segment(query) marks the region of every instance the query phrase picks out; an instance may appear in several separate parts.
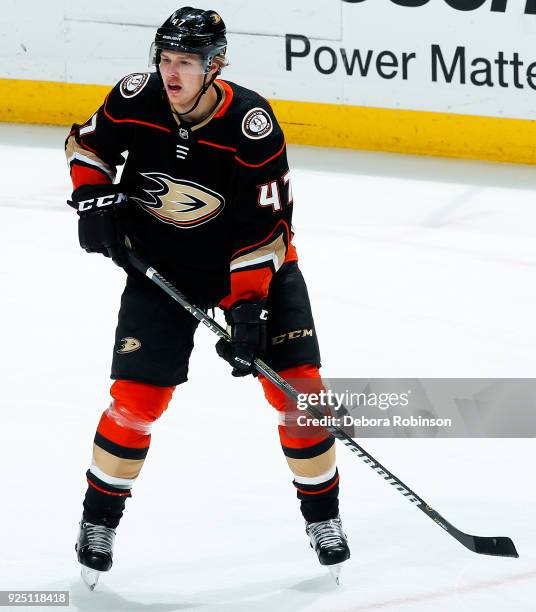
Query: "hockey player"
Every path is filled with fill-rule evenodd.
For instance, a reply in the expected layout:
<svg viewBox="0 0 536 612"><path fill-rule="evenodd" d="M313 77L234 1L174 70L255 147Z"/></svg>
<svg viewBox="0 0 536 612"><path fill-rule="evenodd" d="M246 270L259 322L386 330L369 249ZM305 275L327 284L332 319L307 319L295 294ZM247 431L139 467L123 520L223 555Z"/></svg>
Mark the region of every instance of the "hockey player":
<svg viewBox="0 0 536 612"><path fill-rule="evenodd" d="M217 345L218 354L231 364L234 377L253 373L253 360L260 354L282 377L305 380L321 388L319 351L308 295L292 242L291 219L293 200L284 137L268 102L253 91L217 78L226 64L226 29L217 12L184 7L174 12L157 31L150 53L152 72L127 75L114 87L101 106L84 125L74 124L65 144L74 190L69 204L77 209L80 246L87 251L101 253L125 268L128 277L121 301L112 362L111 403L101 416L96 432L76 550L86 584L93 589L100 573L111 569L114 538L123 510L149 450L152 424L165 412L176 386L185 382L197 321L128 265L127 247L143 255L195 303L204 308L221 306L230 327L232 342ZM297 436L282 423L279 427L280 442L291 470L311 544L321 563L337 569L350 555L339 515L334 439L324 430ZM267 400L282 413L287 409L284 395L268 381L260 376ZM123 152L129 153L120 182L114 182L117 167L124 163Z"/></svg>

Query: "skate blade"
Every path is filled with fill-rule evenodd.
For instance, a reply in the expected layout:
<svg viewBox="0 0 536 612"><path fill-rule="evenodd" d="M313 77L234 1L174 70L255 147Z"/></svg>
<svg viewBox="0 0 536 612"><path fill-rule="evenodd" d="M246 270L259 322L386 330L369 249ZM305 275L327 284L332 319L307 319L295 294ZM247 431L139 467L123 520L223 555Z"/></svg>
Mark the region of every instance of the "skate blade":
<svg viewBox="0 0 536 612"><path fill-rule="evenodd" d="M343 563L338 563L340 564L336 564L328 566L329 571L331 576L334 580L338 587L340 584L340 576Z"/></svg>
<svg viewBox="0 0 536 612"><path fill-rule="evenodd" d="M93 591L98 582L99 578L101 572L89 568L82 565L81 568L81 576L84 583L90 591Z"/></svg>

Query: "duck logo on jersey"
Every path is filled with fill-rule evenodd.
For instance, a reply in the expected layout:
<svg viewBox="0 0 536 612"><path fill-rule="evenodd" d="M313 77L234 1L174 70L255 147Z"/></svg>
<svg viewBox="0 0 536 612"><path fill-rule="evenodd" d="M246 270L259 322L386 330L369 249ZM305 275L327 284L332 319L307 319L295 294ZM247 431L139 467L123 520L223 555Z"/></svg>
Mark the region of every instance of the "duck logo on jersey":
<svg viewBox="0 0 536 612"><path fill-rule="evenodd" d="M267 112L261 108L254 108L246 114L242 122L242 130L246 137L253 139L260 139L270 134L273 129L273 124L271 119Z"/></svg>
<svg viewBox="0 0 536 612"><path fill-rule="evenodd" d="M122 344L121 348L116 352L120 354L130 353L135 351L141 348L141 343L138 339L131 337L128 337L121 339Z"/></svg>
<svg viewBox="0 0 536 612"><path fill-rule="evenodd" d="M140 93L148 82L150 75L147 73L137 73L126 76L121 83L120 88L121 95L125 98L131 98Z"/></svg>
<svg viewBox="0 0 536 612"><path fill-rule="evenodd" d="M198 183L174 178L162 173L154 172L140 174L158 187L151 189L147 188L143 190L149 199L134 197L129 198L140 204L144 210L165 223L171 224L177 227L186 229L199 226L213 219L221 213L225 205L225 199L219 194Z"/></svg>

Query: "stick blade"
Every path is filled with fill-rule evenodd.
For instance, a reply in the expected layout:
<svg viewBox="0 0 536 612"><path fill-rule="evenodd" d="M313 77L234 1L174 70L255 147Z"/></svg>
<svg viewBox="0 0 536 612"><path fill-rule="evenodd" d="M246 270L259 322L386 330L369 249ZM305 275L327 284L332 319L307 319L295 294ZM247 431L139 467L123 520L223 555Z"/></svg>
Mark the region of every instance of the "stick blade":
<svg viewBox="0 0 536 612"><path fill-rule="evenodd" d="M473 544L467 546L475 552L481 554L496 556L511 557L518 558L519 555L513 542L509 537L490 537L470 536Z"/></svg>

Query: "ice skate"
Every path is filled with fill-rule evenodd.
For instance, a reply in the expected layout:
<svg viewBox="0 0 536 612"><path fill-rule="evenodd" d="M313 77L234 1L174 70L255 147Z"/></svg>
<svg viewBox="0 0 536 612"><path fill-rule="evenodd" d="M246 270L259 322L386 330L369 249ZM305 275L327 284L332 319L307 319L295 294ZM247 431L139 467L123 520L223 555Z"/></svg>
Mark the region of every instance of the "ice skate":
<svg viewBox="0 0 536 612"><path fill-rule="evenodd" d="M80 527L77 544L75 544L78 560L81 565L81 575L82 579L88 588L93 591L97 583L101 572L109 571L112 566L113 558L113 546L115 535L115 530L106 526L93 524L82 519L80 523Z"/></svg>
<svg viewBox="0 0 536 612"><path fill-rule="evenodd" d="M340 584L339 579L342 565L350 556L350 551L347 543L347 539L346 535L343 531L340 516L323 521L306 523L306 532L310 539L310 545L316 551L320 564L327 566L331 574L337 585Z"/></svg>

